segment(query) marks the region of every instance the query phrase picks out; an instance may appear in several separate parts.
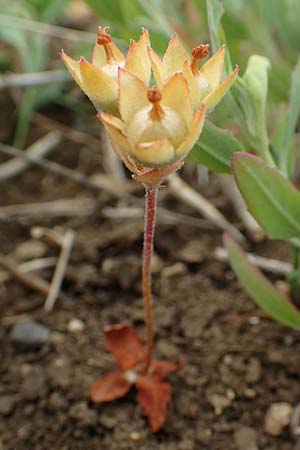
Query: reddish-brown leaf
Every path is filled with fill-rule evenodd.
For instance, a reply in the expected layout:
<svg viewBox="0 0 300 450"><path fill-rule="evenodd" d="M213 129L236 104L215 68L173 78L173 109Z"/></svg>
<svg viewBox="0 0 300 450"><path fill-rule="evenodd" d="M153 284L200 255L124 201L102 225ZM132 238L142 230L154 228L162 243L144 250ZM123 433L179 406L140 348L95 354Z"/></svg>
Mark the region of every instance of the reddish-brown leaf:
<svg viewBox="0 0 300 450"><path fill-rule="evenodd" d="M125 370L136 368L136 365L142 363L145 358L145 351L139 336L131 326L122 324L105 326L105 343L106 349L112 353L120 367Z"/></svg>
<svg viewBox="0 0 300 450"><path fill-rule="evenodd" d="M150 367L150 371L151 377L156 379L158 380L162 380L171 372L175 371L179 369L183 366L184 362L184 358L179 358L181 359L177 362L179 363L174 363L166 361L158 360L160 361L154 360L153 360Z"/></svg>
<svg viewBox="0 0 300 450"><path fill-rule="evenodd" d="M138 391L138 400L142 408L145 415L148 419L152 430L154 432L158 431L163 425L165 421L167 413L167 406L170 399L171 393L171 388L170 384L165 382L161 382L156 379L148 377L139 377L135 385Z"/></svg>
<svg viewBox="0 0 300 450"><path fill-rule="evenodd" d="M92 401L96 403L107 402L120 398L126 395L129 390L130 390L131 386L125 378L123 372L110 372L105 375L96 381L91 384L90 390L90 394Z"/></svg>

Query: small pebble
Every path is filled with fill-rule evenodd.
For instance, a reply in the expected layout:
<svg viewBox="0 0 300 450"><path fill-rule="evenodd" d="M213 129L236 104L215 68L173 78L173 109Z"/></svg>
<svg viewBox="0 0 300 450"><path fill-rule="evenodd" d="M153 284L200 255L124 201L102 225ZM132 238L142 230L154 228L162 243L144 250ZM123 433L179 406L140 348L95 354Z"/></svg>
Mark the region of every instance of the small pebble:
<svg viewBox="0 0 300 450"><path fill-rule="evenodd" d="M11 395L5 395L0 397L0 415L5 416L9 415L13 412L16 402L15 397Z"/></svg>
<svg viewBox="0 0 300 450"><path fill-rule="evenodd" d="M209 396L208 400L210 404L214 407L214 411L217 416L221 415L226 408L228 408L231 404L232 400L227 397L223 395L217 394L213 394Z"/></svg>
<svg viewBox="0 0 300 450"><path fill-rule="evenodd" d="M113 429L118 423L118 419L115 415L108 412L104 410L100 415L99 419L99 423L104 427L108 429Z"/></svg>
<svg viewBox="0 0 300 450"><path fill-rule="evenodd" d="M77 424L80 428L83 428L91 426L95 426L98 420L96 411L90 409L85 401L79 401L81 402L77 402L70 408L69 413L69 417L75 420Z"/></svg>
<svg viewBox="0 0 300 450"><path fill-rule="evenodd" d="M252 428L244 426L241 426L234 434L234 439L236 446L238 450L258 450L257 441L257 435L256 431Z"/></svg>
<svg viewBox="0 0 300 450"><path fill-rule="evenodd" d="M252 384L256 383L260 380L262 371L261 368L261 364L258 358L252 357L249 362L247 366L245 377L245 381Z"/></svg>
<svg viewBox="0 0 300 450"><path fill-rule="evenodd" d="M32 372L33 368L31 364L25 363L20 366L19 373L22 378L25 378Z"/></svg>
<svg viewBox="0 0 300 450"><path fill-rule="evenodd" d="M60 345L64 342L65 338L65 337L62 333L58 332L52 332L51 335L50 339L51 343L55 346L59 346Z"/></svg>
<svg viewBox="0 0 300 450"><path fill-rule="evenodd" d="M135 442L137 442L141 440L142 438L141 434L137 432L132 432L130 435L130 439Z"/></svg>
<svg viewBox="0 0 300 450"><path fill-rule="evenodd" d="M17 323L12 327L10 335L12 341L14 345L20 349L26 350L30 350L39 348L48 343L50 339L50 332L48 328L43 325L33 321L26 321Z"/></svg>
<svg viewBox="0 0 300 450"><path fill-rule="evenodd" d="M284 344L284 345L289 346L290 346L294 343L294 339L293 336L289 335L288 335L286 336L285 336L283 340Z"/></svg>
<svg viewBox="0 0 300 450"><path fill-rule="evenodd" d="M254 325L256 325L260 323L260 318L257 316L251 316L248 321L249 321L249 324Z"/></svg>
<svg viewBox="0 0 300 450"><path fill-rule="evenodd" d="M232 355L228 354L226 354L225 356L224 354L223 360L224 364L228 366L231 366L233 361L233 359Z"/></svg>
<svg viewBox="0 0 300 450"><path fill-rule="evenodd" d="M168 266L162 269L161 274L162 277L165 278L173 277L179 275L185 274L187 272L187 268L186 265L180 262L179 262L169 266Z"/></svg>
<svg viewBox="0 0 300 450"><path fill-rule="evenodd" d="M70 333L75 334L80 332L84 330L85 326L85 324L82 320L75 318L74 318L70 320L67 325L67 329Z"/></svg>
<svg viewBox="0 0 300 450"><path fill-rule="evenodd" d="M50 406L52 410L57 411L63 410L67 408L68 404L68 403L65 397L58 392L54 392L50 395L49 400L49 406Z"/></svg>
<svg viewBox="0 0 300 450"><path fill-rule="evenodd" d="M286 402L279 402L271 405L266 414L265 419L265 432L273 436L278 436L282 433L284 429L290 422L293 410L292 406Z"/></svg>
<svg viewBox="0 0 300 450"><path fill-rule="evenodd" d="M243 393L245 397L249 399L254 399L255 397L256 399L257 393L254 389L250 388L246 388Z"/></svg>
<svg viewBox="0 0 300 450"><path fill-rule="evenodd" d="M23 399L32 401L36 400L45 396L48 390L47 379L46 381L44 370L42 366L32 366L30 371L27 376L25 376L23 381L20 387L21 394Z"/></svg>
<svg viewBox="0 0 300 450"><path fill-rule="evenodd" d="M226 390L226 395L228 399L232 401L233 400L236 398L236 395L234 391L232 391L234 390L230 388Z"/></svg>
<svg viewBox="0 0 300 450"><path fill-rule="evenodd" d="M207 257L207 250L204 245L203 241L197 240L199 241L190 241L179 251L178 256L181 260L187 263L200 263L204 261Z"/></svg>
<svg viewBox="0 0 300 450"><path fill-rule="evenodd" d="M65 388L71 383L73 372L71 364L69 360L61 358L57 358L49 364L48 368L48 372L49 380L52 386L56 387Z"/></svg>

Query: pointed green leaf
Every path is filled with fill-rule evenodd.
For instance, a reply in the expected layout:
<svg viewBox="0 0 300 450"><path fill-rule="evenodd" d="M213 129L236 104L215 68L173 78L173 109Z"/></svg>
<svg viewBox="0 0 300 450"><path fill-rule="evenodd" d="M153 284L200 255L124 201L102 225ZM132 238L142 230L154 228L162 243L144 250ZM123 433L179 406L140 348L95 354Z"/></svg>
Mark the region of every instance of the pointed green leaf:
<svg viewBox="0 0 300 450"><path fill-rule="evenodd" d="M296 329L300 329L300 313L290 301L278 292L264 275L254 266L250 263L246 255L239 245L227 234L224 239L228 253L229 259L233 269L242 285L253 298L260 307L276 320L292 328Z"/></svg>
<svg viewBox="0 0 300 450"><path fill-rule="evenodd" d="M190 153L187 159L189 161L204 165L214 171L222 173L230 173L230 159L233 153L243 151L243 147L235 137L227 130L223 130L217 127L210 122L206 121L198 142Z"/></svg>
<svg viewBox="0 0 300 450"><path fill-rule="evenodd" d="M249 210L256 220L266 231L272 238L291 238L300 236L300 194L295 188L277 169L269 167L264 161L257 157L244 153L237 153L233 155L231 164L233 173L239 188L247 204Z"/></svg>

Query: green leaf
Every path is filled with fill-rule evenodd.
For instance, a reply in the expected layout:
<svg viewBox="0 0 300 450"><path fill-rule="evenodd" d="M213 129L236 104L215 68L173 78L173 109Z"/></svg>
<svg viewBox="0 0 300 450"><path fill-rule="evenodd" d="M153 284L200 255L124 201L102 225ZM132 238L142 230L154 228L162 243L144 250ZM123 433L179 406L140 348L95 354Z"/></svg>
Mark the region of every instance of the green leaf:
<svg viewBox="0 0 300 450"><path fill-rule="evenodd" d="M229 259L233 269L242 285L245 289L253 298L260 307L276 320L292 328L296 329L300 329L300 313L288 299L280 294L258 269L250 263L246 255L239 245L227 234L224 239L226 248L227 248Z"/></svg>
<svg viewBox="0 0 300 450"><path fill-rule="evenodd" d="M259 158L245 153L236 153L232 158L231 162L232 170L239 188L244 198L251 213L257 221L266 231L273 238L291 238L300 236L300 194L295 188L277 169L267 166L265 162Z"/></svg>
<svg viewBox="0 0 300 450"><path fill-rule="evenodd" d="M296 129L299 119L300 113L300 57L292 73L291 80L290 98L289 102L288 111L286 122L286 126L281 148L281 157L280 166L283 171L287 174L293 176L293 173L289 173L289 162L292 156L291 154L293 151L293 143L294 133ZM294 168L291 162L291 172L293 172Z"/></svg>
<svg viewBox="0 0 300 450"><path fill-rule="evenodd" d="M223 6L220 0L206 0L206 4L209 30L211 43L213 52L217 51L221 44L219 36L219 28L222 16L223 16L224 10Z"/></svg>
<svg viewBox="0 0 300 450"><path fill-rule="evenodd" d="M210 122L206 121L198 142L190 153L187 159L189 161L204 165L214 171L222 173L230 173L230 159L233 153L243 151L243 147L235 137L227 130L223 130L217 127Z"/></svg>
<svg viewBox="0 0 300 450"><path fill-rule="evenodd" d="M247 105L245 105L245 109L247 112L247 128L255 146L256 151L267 161L272 163L272 159L270 155L268 135L266 125L266 107L268 88L268 74L270 67L270 61L265 57L257 55L252 55L249 59L245 73L243 77L243 81L247 91L249 100Z"/></svg>

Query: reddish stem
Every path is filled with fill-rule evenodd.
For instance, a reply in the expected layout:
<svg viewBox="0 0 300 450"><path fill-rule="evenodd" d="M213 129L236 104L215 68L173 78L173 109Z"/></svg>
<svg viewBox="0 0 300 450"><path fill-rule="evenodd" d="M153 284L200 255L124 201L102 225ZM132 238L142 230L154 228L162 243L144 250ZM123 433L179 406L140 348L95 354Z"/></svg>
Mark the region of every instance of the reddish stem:
<svg viewBox="0 0 300 450"><path fill-rule="evenodd" d="M144 305L146 329L147 336L146 341L146 358L145 365L143 369L144 374L146 374L152 361L153 341L154 334L153 327L153 313L152 304L151 281L151 263L153 251L153 242L155 225L156 209L158 186L153 187L146 187L146 198L145 221L143 255L142 272L142 288Z"/></svg>

